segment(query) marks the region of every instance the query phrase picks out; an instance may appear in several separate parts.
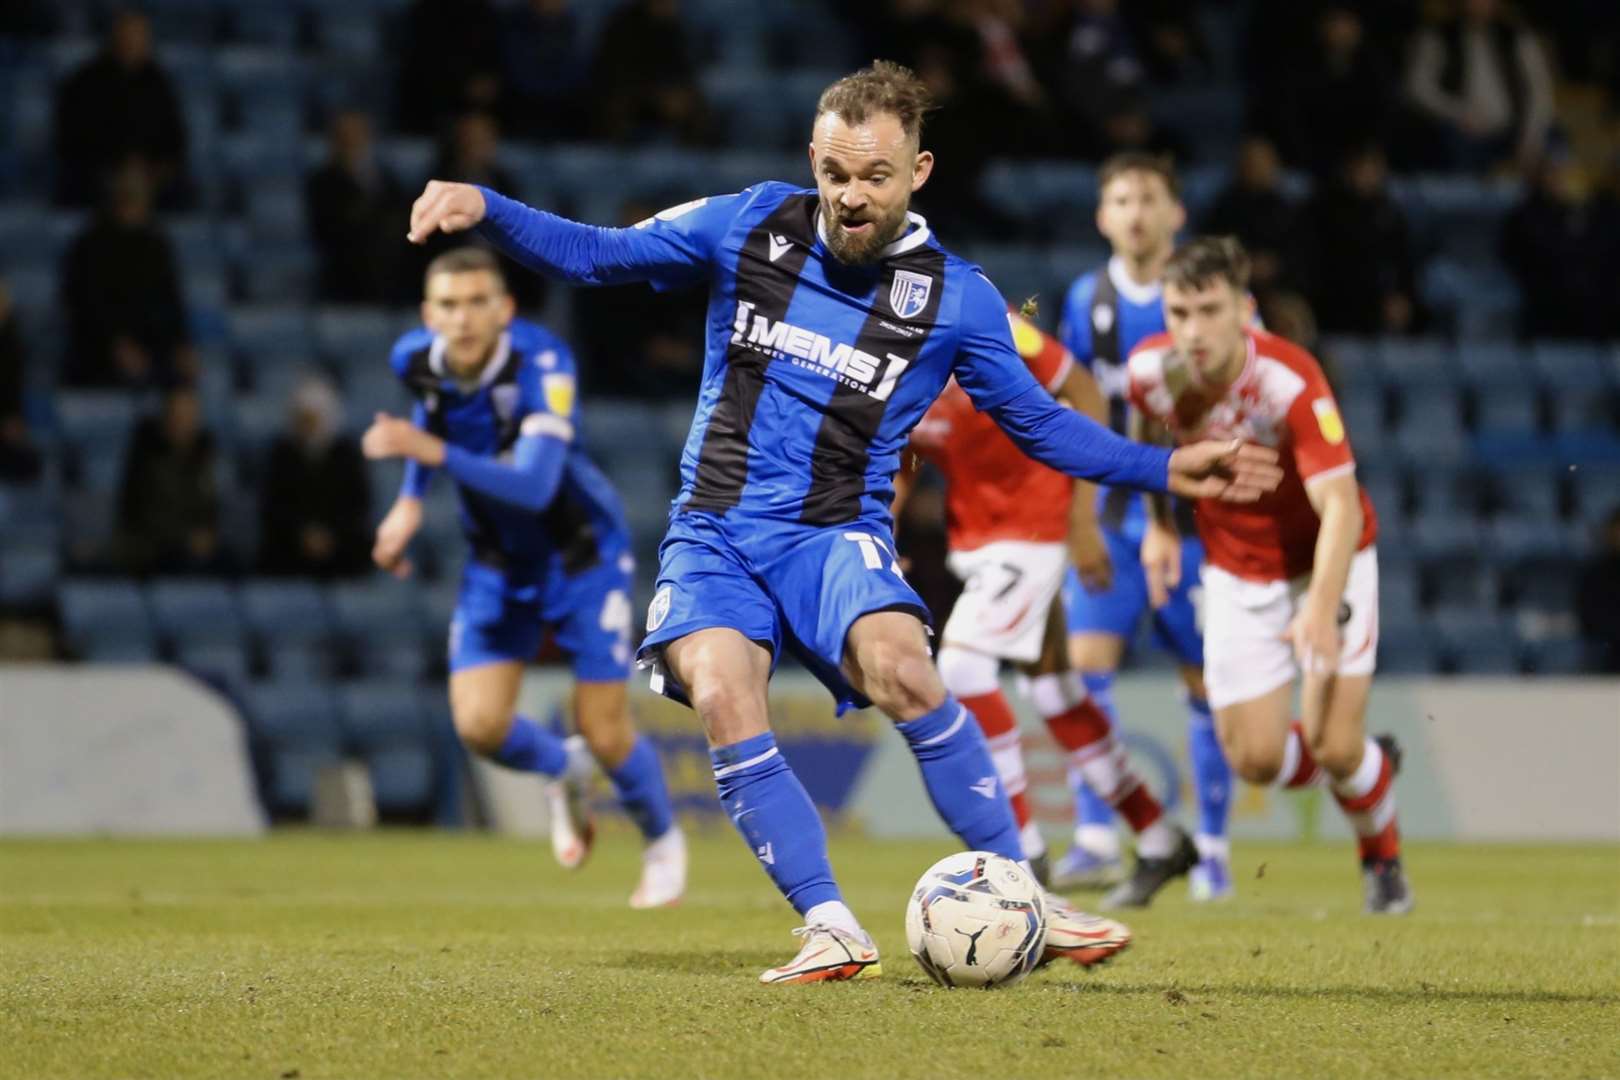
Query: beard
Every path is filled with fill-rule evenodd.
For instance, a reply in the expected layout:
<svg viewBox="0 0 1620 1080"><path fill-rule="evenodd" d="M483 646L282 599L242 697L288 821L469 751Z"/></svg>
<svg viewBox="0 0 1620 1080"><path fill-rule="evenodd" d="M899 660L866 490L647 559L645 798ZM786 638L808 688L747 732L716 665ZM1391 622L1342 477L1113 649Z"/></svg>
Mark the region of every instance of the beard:
<svg viewBox="0 0 1620 1080"><path fill-rule="evenodd" d="M883 249L899 237L904 230L909 203L898 207L885 217L876 217L871 207L854 214L843 212L823 198L821 205L827 247L841 263L851 266L866 266L877 262ZM871 221L875 226L864 236L850 236L840 226L846 224L859 224Z"/></svg>

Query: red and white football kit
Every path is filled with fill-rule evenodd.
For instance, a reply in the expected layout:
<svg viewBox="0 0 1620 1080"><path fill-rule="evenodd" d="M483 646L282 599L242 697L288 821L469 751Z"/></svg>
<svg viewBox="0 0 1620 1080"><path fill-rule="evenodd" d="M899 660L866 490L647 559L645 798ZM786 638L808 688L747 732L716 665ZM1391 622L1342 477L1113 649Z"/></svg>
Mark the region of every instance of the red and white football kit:
<svg viewBox="0 0 1620 1080"><path fill-rule="evenodd" d="M1032 826L1017 720L999 685L1000 660L1029 663L1039 659L1051 609L1057 603L1067 568L1067 537L1074 480L1025 456L988 416L977 412L964 392L952 380L913 432L911 445L936 465L946 480L948 567L965 586L943 629L938 663L946 687L973 712L984 733L1023 834L1026 857L1037 858L1045 851L1038 829ZM1092 785L1139 832L1139 844L1147 854L1166 854L1173 837L1160 822L1163 810L1127 764L1123 747L1113 736L1106 714L1089 698L1077 672L1036 676L1030 683L1030 699L1055 738ZM1037 380L1053 393L1066 381L1076 361L1061 343L1018 314L1009 315L1015 346Z"/></svg>
<svg viewBox="0 0 1620 1080"><path fill-rule="evenodd" d="M1349 437L1319 364L1308 352L1275 335L1246 329L1247 358L1239 378L1213 401L1189 362L1176 353L1167 333L1143 340L1128 360L1129 399L1146 417L1167 427L1179 443L1236 437L1278 449L1284 476L1276 490L1251 504L1237 504L1202 498L1196 505L1196 520L1207 555L1203 575L1205 614L1205 677L1211 705L1216 708L1255 698L1292 681L1298 673L1291 645L1282 638L1309 586L1320 522L1304 487L1312 481L1355 471ZM1377 630L1376 516L1365 491L1360 492L1364 526L1351 565L1340 615L1342 650L1337 671L1344 674L1370 674L1375 667Z"/></svg>

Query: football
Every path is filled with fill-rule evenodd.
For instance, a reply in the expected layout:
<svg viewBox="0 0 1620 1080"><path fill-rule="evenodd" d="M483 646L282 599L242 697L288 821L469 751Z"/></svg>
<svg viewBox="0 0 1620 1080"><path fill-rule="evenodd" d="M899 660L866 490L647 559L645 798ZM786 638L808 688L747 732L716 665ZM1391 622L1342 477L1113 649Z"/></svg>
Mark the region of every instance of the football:
<svg viewBox="0 0 1620 1080"><path fill-rule="evenodd" d="M1046 924L1042 889L1030 874L1012 860L987 852L970 851L954 854L935 863L919 879L907 906L906 926L909 948L921 967L942 987L1007 987L1023 978L1037 963L1044 947Z"/></svg>

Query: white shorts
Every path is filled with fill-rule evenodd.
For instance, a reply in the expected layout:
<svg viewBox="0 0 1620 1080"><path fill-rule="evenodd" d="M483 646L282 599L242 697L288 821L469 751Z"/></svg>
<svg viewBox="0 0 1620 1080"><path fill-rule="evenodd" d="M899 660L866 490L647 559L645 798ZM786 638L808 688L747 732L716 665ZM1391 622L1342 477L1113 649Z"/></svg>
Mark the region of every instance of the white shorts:
<svg viewBox="0 0 1620 1080"><path fill-rule="evenodd" d="M1205 679L1210 706L1218 708L1258 698L1298 678L1299 672L1292 645L1282 638L1299 609L1310 582L1309 575L1286 581L1257 582L1240 578L1207 563L1202 572L1205 612ZM1378 576L1375 546L1353 555L1340 612L1341 652L1337 673L1348 675L1371 675L1375 669L1378 628Z"/></svg>
<svg viewBox="0 0 1620 1080"><path fill-rule="evenodd" d="M1033 662L1039 658L1050 611L1059 594L1067 565L1067 552L1065 544L1012 541L995 541L971 551L952 551L946 560L949 570L964 582L964 589L943 629L942 641L1013 662Z"/></svg>

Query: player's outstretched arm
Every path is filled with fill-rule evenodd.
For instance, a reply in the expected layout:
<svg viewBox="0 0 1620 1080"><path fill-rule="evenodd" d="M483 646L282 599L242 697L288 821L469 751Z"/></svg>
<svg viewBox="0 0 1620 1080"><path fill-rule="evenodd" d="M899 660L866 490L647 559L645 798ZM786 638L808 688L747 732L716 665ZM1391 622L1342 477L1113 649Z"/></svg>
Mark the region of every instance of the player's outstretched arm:
<svg viewBox="0 0 1620 1080"><path fill-rule="evenodd" d="M537 513L551 504L559 488L568 444L555 434L532 433L521 436L512 447L512 462L508 464L449 443L405 420L379 412L362 438L362 452L371 460L401 458L434 468L442 466L462 485L489 497Z"/></svg>
<svg viewBox="0 0 1620 1080"><path fill-rule="evenodd" d="M1253 502L1277 487L1283 476L1276 450L1234 439L1227 441L1206 441L1178 448L1170 456L1168 490L1173 494L1191 498L1210 498L1239 503Z"/></svg>
<svg viewBox="0 0 1620 1080"><path fill-rule="evenodd" d="M645 281L660 289L697 282L705 276L713 253L734 212L738 195L697 200L630 228L606 228L583 224L533 208L481 186L432 180L413 204L408 239L419 245L437 232L454 233L472 229L523 265L549 276L580 285L611 285Z"/></svg>

